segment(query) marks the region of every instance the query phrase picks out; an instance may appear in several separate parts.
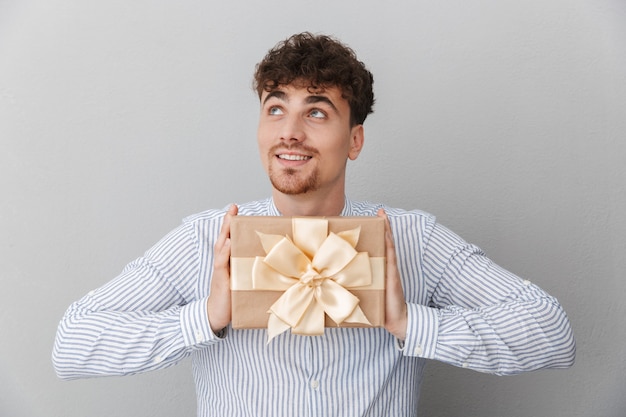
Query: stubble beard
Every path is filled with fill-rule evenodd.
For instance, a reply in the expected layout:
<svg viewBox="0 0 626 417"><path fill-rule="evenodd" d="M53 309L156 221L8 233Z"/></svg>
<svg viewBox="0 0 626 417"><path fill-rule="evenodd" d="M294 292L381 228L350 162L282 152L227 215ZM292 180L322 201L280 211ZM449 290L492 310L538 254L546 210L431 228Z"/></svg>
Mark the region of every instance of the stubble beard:
<svg viewBox="0 0 626 417"><path fill-rule="evenodd" d="M318 179L319 175L317 168L306 177L302 177L297 170L290 168L285 168L277 172L270 166L269 173L270 182L275 189L284 194L293 195L303 194L309 192L316 191L319 187Z"/></svg>
<svg viewBox="0 0 626 417"><path fill-rule="evenodd" d="M292 168L276 168L273 162L278 149L285 149L285 146L278 146L271 149L268 156L269 160L268 169L268 176L273 187L278 191L287 195L296 195L319 190L319 170L315 166L313 170L310 174L303 174L299 172L300 170ZM308 153L316 155L317 151L311 148L300 146L288 148L291 150L298 149L306 149Z"/></svg>

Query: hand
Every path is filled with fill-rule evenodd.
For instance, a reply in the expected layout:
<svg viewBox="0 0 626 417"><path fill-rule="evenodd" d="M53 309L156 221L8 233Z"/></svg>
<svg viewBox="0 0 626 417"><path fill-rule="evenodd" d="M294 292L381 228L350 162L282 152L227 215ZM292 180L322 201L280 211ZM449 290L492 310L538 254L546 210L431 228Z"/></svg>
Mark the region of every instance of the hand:
<svg viewBox="0 0 626 417"><path fill-rule="evenodd" d="M232 205L225 214L223 223L217 240L214 246L214 258L213 271L209 297L207 303L208 320L214 333L217 333L227 326L231 320L231 301L230 278L230 251L231 247L230 236L230 221L233 216L237 215L238 209L237 205Z"/></svg>
<svg viewBox="0 0 626 417"><path fill-rule="evenodd" d="M400 340L405 340L408 319L407 312L407 307L403 292L399 271L397 265L395 246L388 217L383 209L379 209L377 215L385 219L386 268L385 329Z"/></svg>

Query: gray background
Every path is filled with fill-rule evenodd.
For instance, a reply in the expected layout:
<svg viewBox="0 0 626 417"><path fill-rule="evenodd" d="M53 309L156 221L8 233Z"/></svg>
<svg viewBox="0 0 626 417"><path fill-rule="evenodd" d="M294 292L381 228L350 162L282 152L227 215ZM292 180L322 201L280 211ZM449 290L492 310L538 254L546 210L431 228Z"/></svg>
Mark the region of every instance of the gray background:
<svg viewBox="0 0 626 417"><path fill-rule="evenodd" d="M180 222L181 217L209 208L264 197L270 189L258 159L255 141L258 103L250 88L253 66L277 40L303 30L334 34L352 46L376 75L377 110L366 123L366 147L358 160L349 165L348 193L352 198L382 201L405 208L420 208L436 214L441 222L484 249L497 262L548 290L560 300L570 316L578 343L577 364L569 370L536 372L513 377L484 375L433 362L427 368L421 404L421 416L626 416L625 304L626 194L626 2L618 0L416 1L215 2L190 0L179 1L0 0L0 415L13 417L160 416L194 416L195 398L188 360L168 370L138 376L64 382L56 379L49 359L57 322L70 302L105 282Z"/></svg>

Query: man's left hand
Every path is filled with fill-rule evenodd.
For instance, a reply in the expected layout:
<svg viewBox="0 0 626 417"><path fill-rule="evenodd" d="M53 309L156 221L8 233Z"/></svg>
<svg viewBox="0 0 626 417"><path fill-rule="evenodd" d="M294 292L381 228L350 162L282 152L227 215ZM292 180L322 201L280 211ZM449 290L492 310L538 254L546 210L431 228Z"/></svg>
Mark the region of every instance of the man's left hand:
<svg viewBox="0 0 626 417"><path fill-rule="evenodd" d="M400 275L397 264L395 246L391 229L388 217L383 209L379 209L377 215L385 219L386 268L385 329L396 337L401 340L405 340L408 319L406 302L404 296Z"/></svg>

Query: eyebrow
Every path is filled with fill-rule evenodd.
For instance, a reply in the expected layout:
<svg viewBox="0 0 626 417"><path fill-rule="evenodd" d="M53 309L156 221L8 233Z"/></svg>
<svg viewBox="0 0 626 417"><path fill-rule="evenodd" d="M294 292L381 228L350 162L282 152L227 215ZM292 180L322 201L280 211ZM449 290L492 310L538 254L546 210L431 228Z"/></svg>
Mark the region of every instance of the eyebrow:
<svg viewBox="0 0 626 417"><path fill-rule="evenodd" d="M273 90L267 95L263 101L264 105L270 98L274 97L282 101L288 101L286 95L283 91L277 90Z"/></svg>
<svg viewBox="0 0 626 417"><path fill-rule="evenodd" d="M338 109L334 104L328 97L320 95L311 95L306 97L305 104L325 103L331 107L335 112L339 113ZM289 101L287 94L284 92L279 90L275 90L268 93L268 94L263 101L264 105L270 98L276 98L279 100L287 102Z"/></svg>
<svg viewBox="0 0 626 417"><path fill-rule="evenodd" d="M338 110L334 104L328 97L324 96L314 95L310 95L312 96L308 96L305 100L305 103L308 104L325 103L329 105L337 114Z"/></svg>

